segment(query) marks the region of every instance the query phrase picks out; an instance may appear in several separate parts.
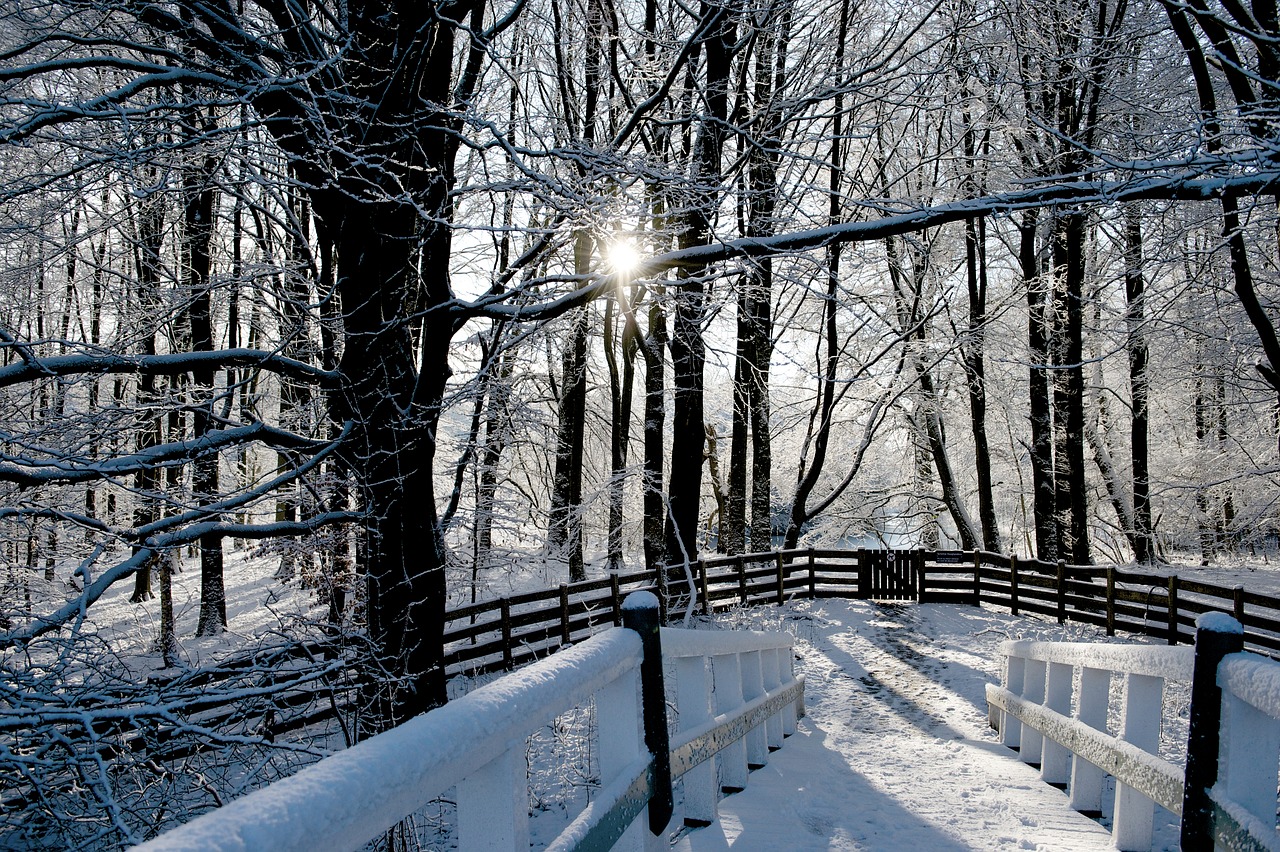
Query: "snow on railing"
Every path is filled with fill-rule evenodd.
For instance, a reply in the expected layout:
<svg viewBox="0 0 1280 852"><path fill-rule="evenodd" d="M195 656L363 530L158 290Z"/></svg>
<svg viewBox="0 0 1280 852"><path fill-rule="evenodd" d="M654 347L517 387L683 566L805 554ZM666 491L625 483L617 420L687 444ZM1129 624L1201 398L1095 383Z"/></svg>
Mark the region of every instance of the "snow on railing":
<svg viewBox="0 0 1280 852"><path fill-rule="evenodd" d="M548 848L558 850L621 848L655 850L665 847L665 830L672 812L672 780L685 774L685 821L703 822L715 818L717 760L727 786L745 786L747 763L763 764L769 748L779 746L803 710L803 680L792 673L791 636L779 633L658 629L658 601L651 593L637 591L623 603L623 628L614 628L484 686L444 706L332 756L141 845L144 852L357 849L449 789L457 787L458 849L529 849L525 743L529 734L561 713L595 698L601 787L593 801ZM675 748L669 747L663 678L663 644L678 673L676 693L680 732ZM648 821L635 819L647 810Z"/></svg>
<svg viewBox="0 0 1280 852"><path fill-rule="evenodd" d="M1100 813L1104 774L1110 774L1116 782L1112 830L1115 846L1123 851L1151 849L1155 804L1182 816L1181 843L1183 850L1213 849L1215 842L1230 849L1280 849L1280 835L1276 829L1277 764L1280 759L1280 663L1252 654L1241 652L1243 636L1239 623L1223 613L1207 613L1197 620L1196 649L1164 647L1010 641L1000 647L1006 659L1003 685L986 687L992 722L1006 745L1019 750L1023 762L1039 766L1044 781L1067 788L1072 808L1085 813ZM1192 684L1186 770L1158 756L1165 681ZM1111 676L1123 678L1118 733L1108 729Z"/></svg>

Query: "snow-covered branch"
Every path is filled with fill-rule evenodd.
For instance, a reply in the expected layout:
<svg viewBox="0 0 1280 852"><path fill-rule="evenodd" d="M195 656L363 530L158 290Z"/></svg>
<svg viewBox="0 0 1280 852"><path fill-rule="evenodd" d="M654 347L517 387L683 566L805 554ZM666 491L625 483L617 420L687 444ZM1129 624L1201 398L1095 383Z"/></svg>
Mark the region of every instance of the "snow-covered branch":
<svg viewBox="0 0 1280 852"><path fill-rule="evenodd" d="M197 369L257 368L329 389L339 386L339 373L329 371L268 351L242 348L213 351L155 355L128 355L108 352L41 358L37 361L17 363L0 368L0 388L48 377L82 374L114 374L125 373L159 375L179 375Z"/></svg>
<svg viewBox="0 0 1280 852"><path fill-rule="evenodd" d="M329 441L316 441L261 422L238 427L211 431L200 438L162 444L135 453L93 462L62 460L38 460L7 455L8 463L0 463L0 481L11 482L22 488L55 483L74 483L123 476L145 469L183 463L210 452L256 440L275 448L316 451L329 445Z"/></svg>

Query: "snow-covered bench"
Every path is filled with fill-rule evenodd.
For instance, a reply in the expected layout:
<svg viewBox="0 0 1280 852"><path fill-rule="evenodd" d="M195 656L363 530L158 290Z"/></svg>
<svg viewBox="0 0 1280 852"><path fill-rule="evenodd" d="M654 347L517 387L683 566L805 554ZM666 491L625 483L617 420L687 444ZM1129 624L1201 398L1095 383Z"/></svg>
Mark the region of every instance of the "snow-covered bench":
<svg viewBox="0 0 1280 852"><path fill-rule="evenodd" d="M479 688L449 704L313 764L298 773L204 815L139 847L149 852L263 850L356 849L456 786L458 849L529 849L525 742L531 732L568 709L594 701L601 787L594 799L548 849L666 848L664 829L671 814L672 779L685 774L685 818L703 822L715 817L715 761L719 759L726 784L746 783L747 762L764 763L769 746L778 745L803 711L803 681L792 673L791 637L783 633L658 629L658 599L640 591L623 603L623 628L614 628ZM662 657L674 662L679 729L673 749L668 740ZM650 819L636 819L649 809Z"/></svg>
<svg viewBox="0 0 1280 852"><path fill-rule="evenodd" d="M1019 750L1022 761L1038 766L1045 782L1067 787L1071 806L1084 813L1100 813L1104 774L1111 774L1116 782L1112 832L1118 850L1150 850L1155 804L1182 816L1182 844L1184 849L1209 849L1216 843L1234 849L1280 849L1280 833L1276 831L1277 767L1280 760L1280 663L1243 651L1240 623L1222 613L1207 613L1197 621L1196 649L1105 644L1010 641L1000 647L1005 659L1003 684L986 687L992 723L1006 745ZM1186 769L1159 756L1165 681L1192 684ZM1115 724L1109 718L1112 676L1124 682Z"/></svg>

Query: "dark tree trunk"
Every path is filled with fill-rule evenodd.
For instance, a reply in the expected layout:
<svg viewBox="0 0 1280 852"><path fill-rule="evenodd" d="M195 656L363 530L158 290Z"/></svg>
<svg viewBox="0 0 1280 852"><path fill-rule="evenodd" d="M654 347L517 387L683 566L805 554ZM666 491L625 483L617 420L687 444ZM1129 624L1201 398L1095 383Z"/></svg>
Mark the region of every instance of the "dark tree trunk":
<svg viewBox="0 0 1280 852"><path fill-rule="evenodd" d="M1156 556L1151 513L1148 448L1149 415L1147 365L1148 355L1144 326L1145 296L1142 235L1140 210L1131 204L1125 210L1125 278L1127 341L1131 398L1131 451L1133 514L1132 542L1135 560L1141 563L1153 562Z"/></svg>
<svg viewBox="0 0 1280 852"><path fill-rule="evenodd" d="M705 436L703 385L704 381L705 345L702 335L706 294L699 270L681 267L669 346L672 359L673 409L671 460L668 485L668 522L666 530L666 556L670 563L696 560ZM685 195L678 244L683 248L709 243L720 179L720 163L728 111L730 64L735 37L731 12L725 7L713 8L704 1L703 16L716 18L702 44L705 68L706 118L699 127L690 165L692 190ZM672 581L684 580L684 568L673 569Z"/></svg>
<svg viewBox="0 0 1280 852"><path fill-rule="evenodd" d="M825 295L823 307L823 331L817 358L818 386L809 420L808 436L812 436L812 458L807 461L802 454L797 467L796 485L783 542L784 550L797 548L802 530L811 519L808 507L808 500L823 471L830 435L835 398L835 383L839 360L836 314L841 264L841 244L836 242L826 248ZM827 173L828 222L834 224L841 219L844 149L842 131L845 112L843 94L838 91L835 96ZM841 0L834 61L837 76L843 71L851 4L850 0Z"/></svg>
<svg viewBox="0 0 1280 852"><path fill-rule="evenodd" d="M1045 562L1059 559L1058 532L1055 510L1055 496L1052 409L1050 395L1050 354L1051 314L1048 309L1045 280L1040 273L1037 242L1037 213L1028 210L1020 225L1020 264L1028 305L1029 395L1031 445L1030 450L1033 479L1033 507L1037 557Z"/></svg>
<svg viewBox="0 0 1280 852"><path fill-rule="evenodd" d="M666 559L665 536L667 513L664 497L664 469L663 465L666 409L665 394L665 366L666 324L664 311L659 301L660 291L650 303L649 316L649 333L642 346L646 369L645 381L644 460L643 480L644 550L646 570L654 571L660 568Z"/></svg>
<svg viewBox="0 0 1280 852"><path fill-rule="evenodd" d="M570 334L563 353L561 390L550 520L549 542L557 555L566 560L571 583L585 580L580 504L581 500L586 407L586 369L588 309L584 307L574 312ZM591 240L581 233L578 241ZM578 253L584 249L579 244Z"/></svg>

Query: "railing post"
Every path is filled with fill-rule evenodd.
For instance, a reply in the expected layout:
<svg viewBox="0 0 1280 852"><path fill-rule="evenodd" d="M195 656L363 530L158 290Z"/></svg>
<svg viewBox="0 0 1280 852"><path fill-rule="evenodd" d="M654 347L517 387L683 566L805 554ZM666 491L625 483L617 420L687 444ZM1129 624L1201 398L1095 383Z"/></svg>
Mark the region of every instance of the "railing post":
<svg viewBox="0 0 1280 852"><path fill-rule="evenodd" d="M522 738L518 743L511 744L502 754L457 784L458 834L459 849L527 849L529 845L528 802L526 772L525 743Z"/></svg>
<svg viewBox="0 0 1280 852"><path fill-rule="evenodd" d="M747 586L745 574L745 563L743 555L738 555L735 560L735 567L739 591L739 603L744 606L747 604Z"/></svg>
<svg viewBox="0 0 1280 852"><path fill-rule="evenodd" d="M1005 688L1011 693L1019 696L1023 695L1026 658L1010 655L1006 657L1005 674ZM1008 747L1021 750L1022 725L1020 720L1011 713L1002 713L1000 724L1001 742Z"/></svg>
<svg viewBox="0 0 1280 852"><path fill-rule="evenodd" d="M649 828L652 835L660 835L669 823L673 808L673 802L669 738L666 715L665 691L661 650L659 601L650 593L638 592L629 595L623 606L623 626L638 633L642 641L641 682L641 702L645 745L653 757L653 795L648 805Z"/></svg>
<svg viewBox="0 0 1280 852"><path fill-rule="evenodd" d="M1177 575L1170 575L1167 580L1167 597L1168 601L1167 614L1167 627L1168 631L1167 640L1168 645L1176 645L1178 641L1178 603L1179 579Z"/></svg>
<svg viewBox="0 0 1280 852"><path fill-rule="evenodd" d="M1045 703L1046 707L1064 716L1070 716L1073 685L1073 665L1064 663L1048 663ZM1069 749L1050 738L1045 738L1042 749L1041 772L1042 780L1049 784L1065 786L1070 777L1071 763L1071 753Z"/></svg>
<svg viewBox="0 0 1280 852"><path fill-rule="evenodd" d="M1157 753L1162 712L1163 678L1144 675L1127 674L1123 700L1121 739L1151 753ZM1125 852L1150 849L1152 841L1154 802L1144 794L1118 781L1116 785L1113 825L1113 838L1116 848Z"/></svg>
<svg viewBox="0 0 1280 852"><path fill-rule="evenodd" d="M677 693L680 727L684 730L696 728L710 721L713 716L711 707L712 687L705 656L681 657L676 659ZM714 756L689 770L682 776L684 823L694 828L709 825L716 819L718 793L716 771L718 757Z"/></svg>
<svg viewBox="0 0 1280 852"><path fill-rule="evenodd" d="M752 701L764 695L765 691L762 668L761 651L747 651L739 654L739 660L742 676L742 693L744 703ZM766 765L768 760L768 749L766 724L762 723L746 733L747 753L747 761L749 769L757 769Z"/></svg>
<svg viewBox="0 0 1280 852"><path fill-rule="evenodd" d="M1243 626L1245 601L1244 600L1244 587L1241 585L1235 585L1232 590L1233 592L1233 614L1236 620Z"/></svg>
<svg viewBox="0 0 1280 852"><path fill-rule="evenodd" d="M1106 576L1107 589L1106 608L1106 634L1114 637L1116 629L1116 571L1114 566L1108 566Z"/></svg>
<svg viewBox="0 0 1280 852"><path fill-rule="evenodd" d="M1213 849L1212 817L1214 808L1207 792L1218 780L1222 707L1221 690L1217 683L1218 666L1226 655L1241 651L1243 647L1243 631L1240 623L1222 613L1206 613L1198 618L1188 726L1188 737L1181 835L1182 848L1190 852Z"/></svg>
<svg viewBox="0 0 1280 852"><path fill-rule="evenodd" d="M808 550L808 587L810 600L816 598L816 569L814 548L810 547Z"/></svg>
<svg viewBox="0 0 1280 852"><path fill-rule="evenodd" d="M873 567L869 552L864 548L859 548L857 552L858 578L858 596L863 599L870 599L872 595L873 582L872 573Z"/></svg>
<svg viewBox="0 0 1280 852"><path fill-rule="evenodd" d="M1081 669L1079 694L1076 709L1076 718L1081 722L1100 731L1107 731L1107 724L1111 671L1104 669L1086 667ZM1073 753L1069 791L1071 807L1082 813L1092 815L1101 815L1101 797L1105 772L1078 755Z"/></svg>
<svg viewBox="0 0 1280 852"><path fill-rule="evenodd" d="M1036 704L1044 704L1047 667L1044 661L1028 659L1024 663L1024 679L1021 697L1028 702ZM1043 736L1040 731L1029 725L1022 725L1019 758L1026 764L1038 767L1042 764Z"/></svg>
<svg viewBox="0 0 1280 852"><path fill-rule="evenodd" d="M781 663L781 656L786 650L774 648L765 650L761 652L763 686L766 692L776 689L782 684ZM782 747L784 735L782 718L786 710L769 717L766 724L767 746L772 751Z"/></svg>
<svg viewBox="0 0 1280 852"><path fill-rule="evenodd" d="M717 715L737 710L743 703L742 681L739 654L716 655L711 658L714 683L715 708ZM748 776L747 756L745 738L740 738L720 751L720 777L722 788L727 793L739 792L746 788Z"/></svg>

